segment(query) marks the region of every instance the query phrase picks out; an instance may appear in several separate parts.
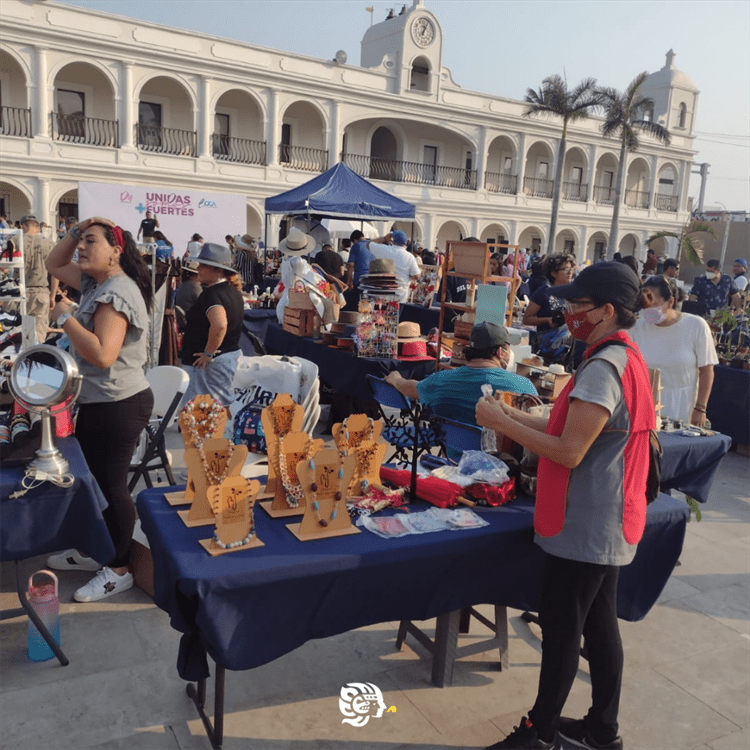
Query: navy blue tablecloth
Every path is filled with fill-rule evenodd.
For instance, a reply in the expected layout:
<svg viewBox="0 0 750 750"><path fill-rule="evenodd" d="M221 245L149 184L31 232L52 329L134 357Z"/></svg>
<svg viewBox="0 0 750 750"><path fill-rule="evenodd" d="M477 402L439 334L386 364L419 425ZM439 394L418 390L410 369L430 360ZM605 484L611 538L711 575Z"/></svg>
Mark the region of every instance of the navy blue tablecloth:
<svg viewBox="0 0 750 750"><path fill-rule="evenodd" d="M109 563L114 557L115 551L102 516L102 510L107 507L107 503L97 483L91 474L76 439L70 437L57 440L58 447L70 464L70 470L76 479L70 488L61 488L46 482L18 498L10 499L10 494L21 488L23 468L12 468L0 470L0 559L4 561L20 560L73 547L103 564Z"/></svg>
<svg viewBox="0 0 750 750"><path fill-rule="evenodd" d="M276 309L265 309L259 308L257 309L249 309L244 311L243 329L252 333L262 341L265 337L266 328L269 322L277 320Z"/></svg>
<svg viewBox="0 0 750 750"><path fill-rule="evenodd" d="M432 328L437 328L439 324L440 309L435 307L427 307L406 303L400 305L399 314L399 322L414 322L418 323L422 334L427 335ZM453 323L446 318L445 323L445 331L449 332L453 332Z"/></svg>
<svg viewBox="0 0 750 750"><path fill-rule="evenodd" d="M301 543L284 527L291 519L272 519L259 507L255 513L257 534L265 547L211 558L197 542L210 536L212 527L187 529L163 497L163 489L143 490L136 500L142 526L149 540L154 562L155 603L169 614L172 626L183 634L177 668L184 679L202 679L208 675L206 652L218 663L237 671L266 664L313 639L331 636L374 623L403 620L423 620L470 605L489 603L537 612L544 554L533 541L533 501L523 497L502 508L477 509L490 525L479 529L408 536L385 540L365 530L361 534ZM633 621L642 619L657 600L681 553L689 510L684 502L662 495L648 509L646 530L633 563L622 569L618 597L618 616ZM418 502L413 511L431 507Z"/></svg>
<svg viewBox="0 0 750 750"><path fill-rule="evenodd" d="M750 443L750 371L724 366L716 365L714 369L714 383L707 407L707 416L711 423L713 429L731 437L734 442L746 445Z"/></svg>
<svg viewBox="0 0 750 750"><path fill-rule="evenodd" d="M682 436L678 434L661 432L659 436L663 448L661 490L667 492L674 489L685 493L703 503L708 501L711 487L719 464L731 445L731 439L727 435L717 434L713 436L691 437Z"/></svg>
<svg viewBox="0 0 750 750"><path fill-rule="evenodd" d="M350 352L323 345L310 338L296 336L287 332L277 322L271 321L267 324L264 342L269 353L301 357L314 362L318 365L320 379L338 392L363 400L372 400L372 394L365 380L368 373L382 378L393 370L398 370L405 378L420 380L435 371L435 360L412 362L391 359L383 360L360 358Z"/></svg>

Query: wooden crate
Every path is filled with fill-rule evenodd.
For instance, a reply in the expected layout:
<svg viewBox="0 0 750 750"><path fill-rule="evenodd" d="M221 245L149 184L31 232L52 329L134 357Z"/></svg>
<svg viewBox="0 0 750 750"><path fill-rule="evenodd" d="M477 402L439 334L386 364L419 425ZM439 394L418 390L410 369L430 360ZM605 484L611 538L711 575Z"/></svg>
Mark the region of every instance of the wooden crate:
<svg viewBox="0 0 750 750"><path fill-rule="evenodd" d="M297 309L287 307L284 311L283 329L297 336L305 337L312 336L315 328L315 322L316 314L315 310Z"/></svg>

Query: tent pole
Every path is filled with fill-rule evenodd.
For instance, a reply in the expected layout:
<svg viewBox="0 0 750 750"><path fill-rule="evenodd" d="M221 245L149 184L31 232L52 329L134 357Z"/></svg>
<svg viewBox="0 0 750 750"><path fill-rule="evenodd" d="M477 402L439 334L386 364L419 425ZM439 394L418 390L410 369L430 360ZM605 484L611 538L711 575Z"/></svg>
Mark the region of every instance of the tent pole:
<svg viewBox="0 0 750 750"><path fill-rule="evenodd" d="M268 228L267 224L268 220L268 213L264 213L264 238L263 261L263 272L264 278L267 274L267 259L268 239L267 241L268 233Z"/></svg>

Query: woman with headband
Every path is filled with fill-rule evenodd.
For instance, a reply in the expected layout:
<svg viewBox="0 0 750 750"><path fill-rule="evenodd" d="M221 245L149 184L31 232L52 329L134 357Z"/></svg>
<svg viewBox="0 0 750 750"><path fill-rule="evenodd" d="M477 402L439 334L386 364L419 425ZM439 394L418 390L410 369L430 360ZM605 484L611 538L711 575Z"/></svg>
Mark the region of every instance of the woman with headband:
<svg viewBox="0 0 750 750"><path fill-rule="evenodd" d="M108 503L103 513L116 553L115 559L106 567L72 549L51 557L47 564L55 569L98 571L93 579L75 592L74 599L80 602L98 601L131 588L134 580L129 570L129 554L136 513L127 485L128 468L140 434L147 424L153 408L153 396L144 373L148 347L149 314L154 296L148 271L131 234L106 219L94 217L81 222L60 239L47 258L46 267L50 274L68 286L81 290L80 306L76 309L64 298L52 313L71 342L71 352L83 377L75 434L86 460ZM72 261L77 247L78 261Z"/></svg>

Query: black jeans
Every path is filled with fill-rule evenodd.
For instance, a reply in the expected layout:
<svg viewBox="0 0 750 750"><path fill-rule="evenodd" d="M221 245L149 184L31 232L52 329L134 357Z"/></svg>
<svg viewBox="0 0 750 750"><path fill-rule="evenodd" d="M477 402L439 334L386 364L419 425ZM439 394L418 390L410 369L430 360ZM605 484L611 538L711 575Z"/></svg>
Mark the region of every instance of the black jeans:
<svg viewBox="0 0 750 750"><path fill-rule="evenodd" d="M545 560L543 587L539 613L543 639L541 669L537 699L529 717L543 734L556 725L576 676L582 635L585 639L592 689L592 706L584 720L588 731L598 742L609 742L618 735L618 714L623 666L623 652L617 619L616 600L619 567L580 562L547 554Z"/></svg>
<svg viewBox="0 0 750 750"><path fill-rule="evenodd" d="M136 518L136 510L127 486L129 466L140 434L147 424L152 412L154 399L150 388L122 401L83 404L79 406L75 434L90 470L108 503L103 515L117 555L109 567L123 567L128 565L131 541Z"/></svg>

